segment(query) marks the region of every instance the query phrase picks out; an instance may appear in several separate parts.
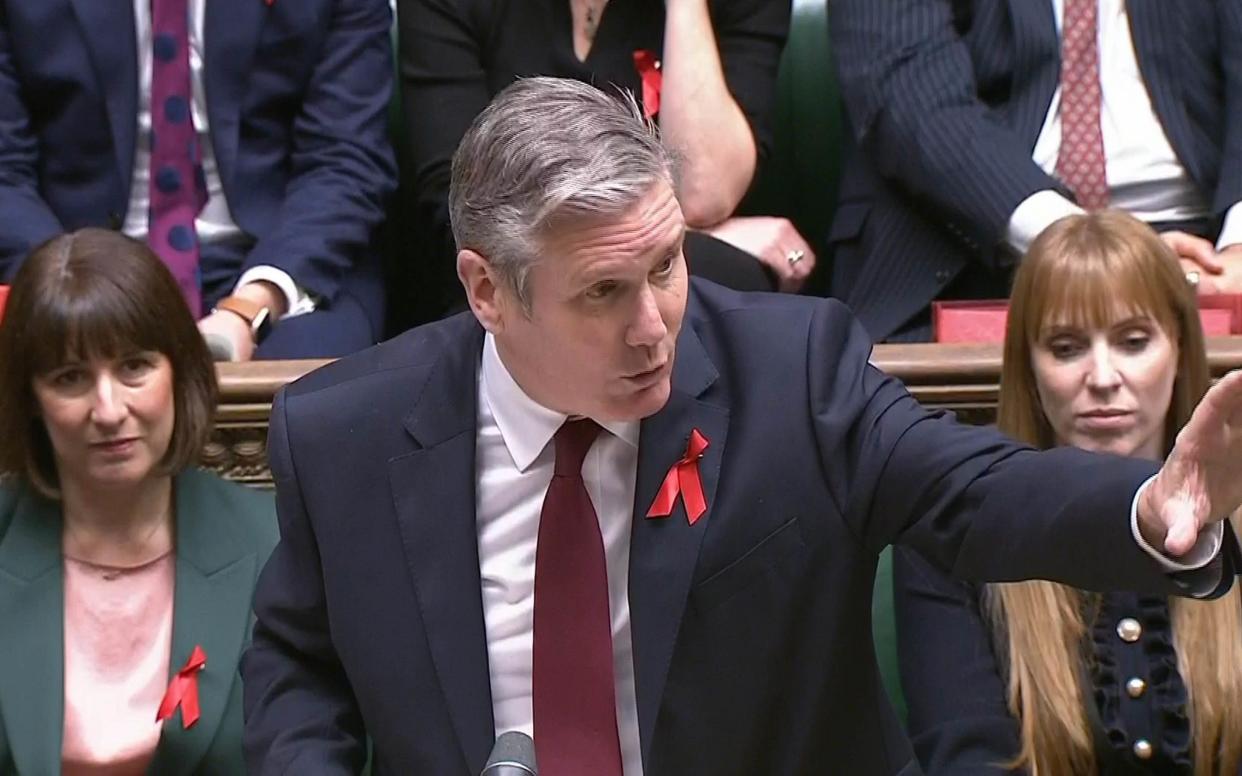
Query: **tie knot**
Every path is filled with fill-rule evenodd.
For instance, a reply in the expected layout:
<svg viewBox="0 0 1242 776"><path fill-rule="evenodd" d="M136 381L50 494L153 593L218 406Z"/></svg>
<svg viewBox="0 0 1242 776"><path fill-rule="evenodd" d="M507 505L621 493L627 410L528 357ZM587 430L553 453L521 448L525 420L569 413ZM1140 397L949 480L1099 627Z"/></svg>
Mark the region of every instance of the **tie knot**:
<svg viewBox="0 0 1242 776"><path fill-rule="evenodd" d="M601 429L599 425L588 418L568 420L559 428L554 437L555 445L555 463L554 476L562 476L579 477L584 459Z"/></svg>

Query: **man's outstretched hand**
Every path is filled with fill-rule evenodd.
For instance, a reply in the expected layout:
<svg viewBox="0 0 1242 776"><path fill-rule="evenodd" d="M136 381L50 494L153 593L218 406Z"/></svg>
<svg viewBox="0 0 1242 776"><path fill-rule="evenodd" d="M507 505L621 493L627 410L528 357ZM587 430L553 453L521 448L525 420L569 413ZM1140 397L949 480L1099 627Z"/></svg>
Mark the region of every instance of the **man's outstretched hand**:
<svg viewBox="0 0 1242 776"><path fill-rule="evenodd" d="M1202 528L1226 518L1242 503L1242 370L1234 370L1209 390L1177 437L1173 450L1150 486L1144 490L1138 506L1138 524L1144 538L1154 547L1175 558L1183 555L1193 547Z"/></svg>

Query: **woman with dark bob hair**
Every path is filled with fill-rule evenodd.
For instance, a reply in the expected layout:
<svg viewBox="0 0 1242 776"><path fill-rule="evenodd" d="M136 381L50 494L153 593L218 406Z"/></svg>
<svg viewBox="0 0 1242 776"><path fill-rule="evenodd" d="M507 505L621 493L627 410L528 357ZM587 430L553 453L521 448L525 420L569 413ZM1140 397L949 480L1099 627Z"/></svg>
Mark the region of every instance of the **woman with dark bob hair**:
<svg viewBox="0 0 1242 776"><path fill-rule="evenodd" d="M1023 773L1032 776L1080 776L1137 774L1232 776L1242 773L1242 600L1238 587L1214 601L1122 593L1092 593L1045 580L975 586L951 580L914 552L898 549L893 557L903 685L910 709L909 732L927 774ZM1119 455L1163 459L1209 385L1204 338L1194 296L1173 253L1150 227L1119 211L1067 217L1053 224L1032 244L1015 277L1005 342L998 414L999 430L1039 448L1067 445Z"/></svg>
<svg viewBox="0 0 1242 776"><path fill-rule="evenodd" d="M0 774L47 774L244 773L239 655L249 637L254 582L277 538L273 498L191 468L210 430L217 392L214 369L205 344L171 274L146 246L112 231L86 229L54 238L34 250L13 281L0 334L0 624Z"/></svg>

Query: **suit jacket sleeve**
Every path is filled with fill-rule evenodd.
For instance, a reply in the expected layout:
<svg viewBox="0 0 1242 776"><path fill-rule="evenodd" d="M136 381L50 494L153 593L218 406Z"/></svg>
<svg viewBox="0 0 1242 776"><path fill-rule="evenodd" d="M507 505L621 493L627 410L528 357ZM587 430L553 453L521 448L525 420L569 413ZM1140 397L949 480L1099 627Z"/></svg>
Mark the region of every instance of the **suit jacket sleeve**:
<svg viewBox="0 0 1242 776"><path fill-rule="evenodd" d="M256 623L251 646L242 660L245 718L244 745L249 774L359 774L366 758L365 728L351 688L335 651L329 631L317 541L301 496L286 426L283 389L273 404L268 451L277 490L277 509L281 538L260 577L255 598Z"/></svg>
<svg viewBox="0 0 1242 776"><path fill-rule="evenodd" d="M391 13L387 0L335 0L327 24L331 25L302 98L304 102L294 121L289 160L291 175L273 230L258 239L242 269L267 264L286 271L298 285L317 296L331 300L346 272L372 250L373 234L384 218L387 199L396 184L396 172L386 128L392 81Z"/></svg>
<svg viewBox="0 0 1242 776"><path fill-rule="evenodd" d="M909 544L954 578L975 581L1012 581L1042 577L1092 591L1124 590L1161 595L1188 594L1190 581L1166 573L1136 543L1129 523L1131 504L1139 486L1158 469L1154 462L1088 453L1071 447L1037 452L990 429L959 424L949 412L925 410L898 381L869 366L870 339L842 306L835 302L819 305L810 325L808 361L812 412L825 473L838 510L857 539L875 556L889 543ZM1223 574L1212 579L1227 591L1233 563L1232 554L1222 553Z"/></svg>
<svg viewBox="0 0 1242 776"><path fill-rule="evenodd" d="M31 248L63 231L61 225L39 193L38 180L38 143L31 129L31 118L24 100L11 41L6 9L0 5L0 282L10 281Z"/></svg>
<svg viewBox="0 0 1242 776"><path fill-rule="evenodd" d="M898 652L903 692L909 708L907 728L920 763L928 776L1021 773L1001 766L1018 754L1020 734L1017 722L1007 711L1005 692L988 627L981 613L975 587L947 578L914 551L899 546L893 553L894 598L898 635Z"/></svg>
<svg viewBox="0 0 1242 776"><path fill-rule="evenodd" d="M1216 213L1222 213L1237 203L1242 202L1242 4L1235 2L1218 2L1217 7L1219 30L1218 38L1221 49L1221 67L1225 84L1224 105L1223 146L1219 181L1213 204Z"/></svg>
<svg viewBox="0 0 1242 776"><path fill-rule="evenodd" d="M867 0L837 0L830 4L832 43L837 62L841 91L860 149L886 180L939 216L950 219L987 252L1003 238L1006 226L1017 205L1038 190L1059 188L1057 183L1033 162L1030 149L979 97L970 53L955 29L950 0L910 0L902 2Z"/></svg>

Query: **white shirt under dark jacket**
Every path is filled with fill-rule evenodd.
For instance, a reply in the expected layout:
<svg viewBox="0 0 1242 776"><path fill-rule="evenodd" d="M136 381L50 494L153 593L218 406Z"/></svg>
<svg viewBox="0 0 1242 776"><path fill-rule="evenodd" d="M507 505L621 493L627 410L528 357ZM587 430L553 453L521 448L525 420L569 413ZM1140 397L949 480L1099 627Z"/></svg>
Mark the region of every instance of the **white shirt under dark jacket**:
<svg viewBox="0 0 1242 776"><path fill-rule="evenodd" d="M500 359L493 335L485 334L479 378L476 459L476 514L482 598L496 736L513 729L534 736L532 695L535 562L540 513L554 470L553 436L568 417L538 404L520 388ZM603 429L584 460L582 475L600 524L607 569L611 615L618 728L625 776L643 776L628 599L629 550L635 497L640 422L599 422ZM1176 562L1166 557L1143 540L1137 524L1137 503L1150 478L1136 493L1131 505L1131 532L1140 547L1170 572L1202 568L1218 555L1223 541L1223 526L1219 522L1203 532L1190 552Z"/></svg>
<svg viewBox="0 0 1242 776"><path fill-rule="evenodd" d="M478 399L476 512L483 606L489 660L492 701L496 735L515 729L533 735L532 687L535 562L540 513L554 470L554 446L549 442L568 416L542 407L523 392L501 361L493 338L489 333L484 340ZM599 520L604 546L611 614L618 727L625 776L641 776L642 769L628 599L629 550L637 473L639 422L600 422L603 429L584 460L582 475Z"/></svg>
<svg viewBox="0 0 1242 776"><path fill-rule="evenodd" d="M209 121L203 78L204 24L206 0L188 0L192 117L199 143L207 192L207 201L195 220L196 235L201 243L210 244L239 238L244 234L234 221L224 194L209 130ZM138 70L138 109L136 142L128 208L122 229L126 235L145 243L148 231L149 213L152 51L151 0L134 0L134 9ZM297 284L287 272L274 266L260 265L248 269L239 278L235 288L254 281L267 281L277 286L285 297L286 310L283 319L315 311L316 300Z"/></svg>
<svg viewBox="0 0 1242 776"><path fill-rule="evenodd" d="M1125 211L1146 222L1178 222L1211 215L1208 202L1177 157L1154 109L1137 61L1125 0L1099 0L1098 27L1099 72L1101 85L1101 125L1111 206ZM1024 252L1043 229L1063 216L1084 212L1080 207L1051 189L1033 194L1018 205L1010 219L1005 240L1019 252ZM1060 86L1053 96L1031 157L1048 175L1054 175L1061 142ZM1228 209L1217 243L1218 250L1242 241L1242 205L1236 203ZM1059 36L1064 12L1064 0L1050 0ZM1028 2L1049 2L1045 0L1024 0Z"/></svg>

